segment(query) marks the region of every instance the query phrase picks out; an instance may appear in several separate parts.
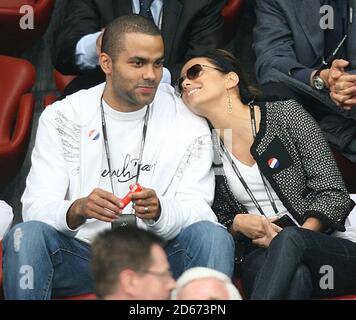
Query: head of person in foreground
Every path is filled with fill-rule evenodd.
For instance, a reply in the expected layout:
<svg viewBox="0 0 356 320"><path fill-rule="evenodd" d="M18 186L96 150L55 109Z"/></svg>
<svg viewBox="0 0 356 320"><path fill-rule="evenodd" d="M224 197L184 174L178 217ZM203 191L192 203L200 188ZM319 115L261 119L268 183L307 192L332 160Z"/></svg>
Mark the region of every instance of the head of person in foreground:
<svg viewBox="0 0 356 320"><path fill-rule="evenodd" d="M177 280L176 287L172 292L172 300L242 300L241 296L229 277L222 273L216 270L204 267L194 267L184 272Z"/></svg>
<svg viewBox="0 0 356 320"><path fill-rule="evenodd" d="M171 276L169 264L163 247L163 240L153 233L140 229L132 227L125 227L106 231L98 235L92 246L92 267L97 296L101 299L116 300L161 300L168 299L173 288L175 288L175 281Z"/></svg>

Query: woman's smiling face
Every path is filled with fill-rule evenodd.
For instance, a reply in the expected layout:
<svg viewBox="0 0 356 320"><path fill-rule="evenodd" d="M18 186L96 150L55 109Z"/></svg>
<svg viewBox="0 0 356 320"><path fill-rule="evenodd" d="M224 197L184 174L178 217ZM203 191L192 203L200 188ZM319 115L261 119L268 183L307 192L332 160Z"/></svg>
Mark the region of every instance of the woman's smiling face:
<svg viewBox="0 0 356 320"><path fill-rule="evenodd" d="M206 58L202 57L190 59L183 67L181 74L184 80L181 82L182 98L185 104L195 113L199 115L205 115L205 108L212 103L215 99L218 100L226 96L225 80L224 82L225 74L220 71L219 68ZM199 71L192 80L187 77L188 70L192 67Z"/></svg>

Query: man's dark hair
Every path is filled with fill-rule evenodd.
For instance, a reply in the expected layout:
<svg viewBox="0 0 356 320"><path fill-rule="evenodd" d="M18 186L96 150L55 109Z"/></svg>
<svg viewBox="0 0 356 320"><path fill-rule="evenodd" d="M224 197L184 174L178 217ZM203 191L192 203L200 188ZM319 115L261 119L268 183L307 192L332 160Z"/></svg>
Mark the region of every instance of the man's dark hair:
<svg viewBox="0 0 356 320"><path fill-rule="evenodd" d="M164 243L163 239L152 233L144 230L132 227L126 227L105 231L97 236L93 243L91 248L92 258L92 268L96 289L96 294L100 299L112 293L117 285L118 274L126 269L130 269L139 272L149 269L153 261L151 255L151 247L156 244L163 247Z"/></svg>
<svg viewBox="0 0 356 320"><path fill-rule="evenodd" d="M101 51L109 55L114 62L118 54L125 49L124 36L128 33L143 33L141 34L156 36L161 35L160 31L153 21L147 18L140 15L134 14L119 17L111 22L106 28L103 35Z"/></svg>

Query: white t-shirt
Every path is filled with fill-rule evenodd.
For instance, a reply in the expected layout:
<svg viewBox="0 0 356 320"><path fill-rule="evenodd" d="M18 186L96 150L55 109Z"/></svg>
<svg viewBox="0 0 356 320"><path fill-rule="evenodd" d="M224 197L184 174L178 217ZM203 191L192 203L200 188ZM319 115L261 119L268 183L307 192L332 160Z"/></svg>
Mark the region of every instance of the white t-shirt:
<svg viewBox="0 0 356 320"><path fill-rule="evenodd" d="M143 131L144 121L147 109L146 107L134 112L120 112L113 109L103 101L103 104L109 148L110 155L111 173L109 171L105 148L103 151L101 176L100 181L100 188L109 192L113 192L117 197L122 198L129 192L129 187L136 182L140 150L143 136ZM140 175L154 170L155 164L142 163ZM131 214L132 202L124 208L123 214ZM113 186L114 190L112 190L110 180L110 174L112 177ZM148 130L153 129L148 125Z"/></svg>
<svg viewBox="0 0 356 320"><path fill-rule="evenodd" d="M123 198L129 191L129 187L136 182L137 171L139 155L143 133L144 120L147 108L147 106L137 111L131 112L120 112L113 109L103 99L103 105L110 156L111 173L109 171L105 148L103 143L100 183L98 187L112 193L119 198ZM111 224L99 220L91 219L91 223L87 226L93 234L100 230L104 230L109 228ZM143 163L141 167L141 175L154 169L155 165ZM132 210L132 201L123 209L123 214L130 214ZM141 220L136 218L138 225L143 228L147 228ZM114 190L112 190L110 180L110 173L112 177L113 186ZM148 123L148 130L153 130Z"/></svg>
<svg viewBox="0 0 356 320"><path fill-rule="evenodd" d="M242 176L265 214L269 217L275 216L275 213L267 194L256 162L252 167L251 167L242 163L231 153L230 154L231 158L239 170ZM239 202L244 205L249 213L261 215L260 213L243 186L225 155L224 155L222 159L227 179L232 192L233 192ZM279 214L283 215L286 214L290 216L297 225L299 225L297 221L291 216L267 180L266 181L267 185L275 202Z"/></svg>

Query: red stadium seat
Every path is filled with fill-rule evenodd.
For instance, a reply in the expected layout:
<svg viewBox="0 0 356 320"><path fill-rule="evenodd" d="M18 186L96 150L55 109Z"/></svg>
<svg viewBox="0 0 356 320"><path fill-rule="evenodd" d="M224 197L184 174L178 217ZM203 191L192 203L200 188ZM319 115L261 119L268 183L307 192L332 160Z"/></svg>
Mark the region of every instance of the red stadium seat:
<svg viewBox="0 0 356 320"><path fill-rule="evenodd" d="M65 75L56 70L54 70L53 75L56 86L58 90L62 95L64 92L65 87L77 76L73 75Z"/></svg>
<svg viewBox="0 0 356 320"><path fill-rule="evenodd" d="M0 53L9 55L20 54L31 47L36 41L40 39L45 32L47 28L54 5L54 0L0 0L0 29L2 30L0 34ZM33 29L22 29L20 23L22 17L27 25L31 21L27 17L30 11L24 10L20 12L21 7L25 9L24 5L28 5L32 7L33 11Z"/></svg>
<svg viewBox="0 0 356 320"><path fill-rule="evenodd" d="M64 93L64 90L67 85L75 78L76 78L76 75L65 75L56 70L53 71L53 76L56 86L57 90L62 94ZM46 107L55 102L58 98L57 96L52 93L51 94L47 94L44 98L43 103L45 108Z"/></svg>
<svg viewBox="0 0 356 320"><path fill-rule="evenodd" d="M31 127L34 109L35 100L33 95L29 93L35 81L35 69L30 63L22 59L4 56L0 56L0 149L0 189L6 185L18 172L22 164L26 154L31 131Z"/></svg>
<svg viewBox="0 0 356 320"><path fill-rule="evenodd" d="M231 40L233 39L236 33L236 29L237 23L238 18L241 13L244 4L244 0L228 0L227 4L224 7L222 11L222 15L224 20L223 31L223 36L225 45L226 44Z"/></svg>

